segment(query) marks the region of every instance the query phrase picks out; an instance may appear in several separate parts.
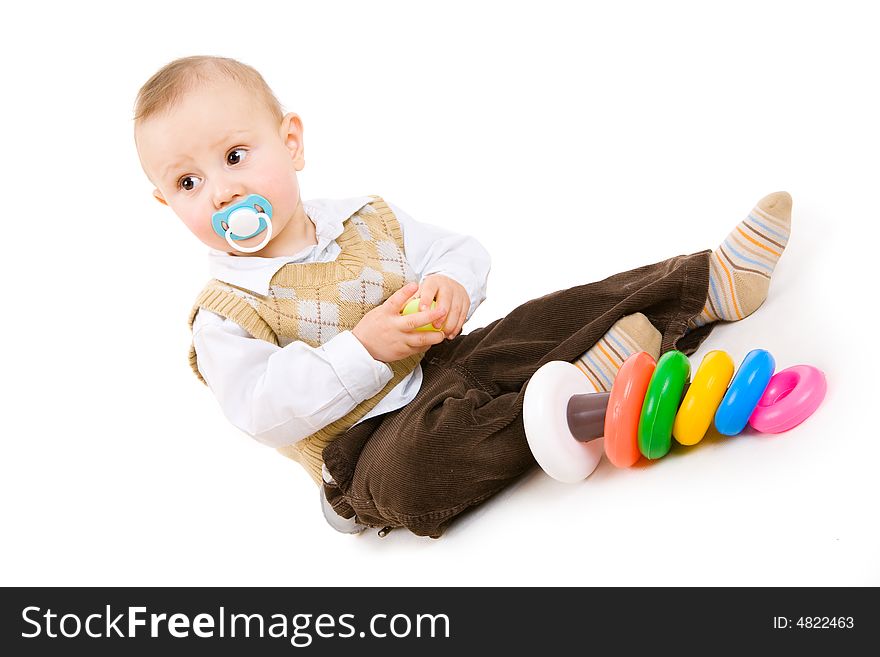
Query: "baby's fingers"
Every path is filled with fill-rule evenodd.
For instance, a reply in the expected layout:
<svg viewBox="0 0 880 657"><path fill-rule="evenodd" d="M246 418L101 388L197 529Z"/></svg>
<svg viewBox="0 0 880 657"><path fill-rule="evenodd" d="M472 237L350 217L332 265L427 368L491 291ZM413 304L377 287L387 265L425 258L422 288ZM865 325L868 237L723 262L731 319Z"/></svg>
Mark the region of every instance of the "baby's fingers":
<svg viewBox="0 0 880 657"><path fill-rule="evenodd" d="M466 298L461 301L461 308L455 334L456 336L461 333L464 324L467 320L467 316L470 309L470 300Z"/></svg>
<svg viewBox="0 0 880 657"><path fill-rule="evenodd" d="M420 304L419 309L424 310L430 307L431 303L435 300L439 287L439 279L430 277L423 280L419 290Z"/></svg>
<svg viewBox="0 0 880 657"><path fill-rule="evenodd" d="M407 315L401 316L399 320L401 329L403 330L412 331L422 326L433 323L445 316L447 311L443 308L437 307L438 308L421 311Z"/></svg>
<svg viewBox="0 0 880 657"><path fill-rule="evenodd" d="M448 337L453 337L457 335L464 321L464 317L462 311L462 304L453 299L445 324L443 327Z"/></svg>
<svg viewBox="0 0 880 657"><path fill-rule="evenodd" d="M418 283L412 282L407 284L386 299L383 305L398 315L402 311L405 305L413 295L418 288Z"/></svg>
<svg viewBox="0 0 880 657"><path fill-rule="evenodd" d="M441 331L433 331L417 332L413 331L406 334L405 341L409 347L418 351L423 352L432 346L441 342L446 338Z"/></svg>

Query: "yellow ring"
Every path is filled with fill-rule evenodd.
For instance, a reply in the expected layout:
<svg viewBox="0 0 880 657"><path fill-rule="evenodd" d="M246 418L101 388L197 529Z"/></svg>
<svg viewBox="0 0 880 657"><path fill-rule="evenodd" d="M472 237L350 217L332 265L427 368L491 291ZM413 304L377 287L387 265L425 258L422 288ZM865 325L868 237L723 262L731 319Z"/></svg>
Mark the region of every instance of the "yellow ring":
<svg viewBox="0 0 880 657"><path fill-rule="evenodd" d="M711 351L705 355L689 389L679 409L673 425L673 436L681 445L694 445L701 441L711 424L716 411L734 374L734 362L725 351Z"/></svg>

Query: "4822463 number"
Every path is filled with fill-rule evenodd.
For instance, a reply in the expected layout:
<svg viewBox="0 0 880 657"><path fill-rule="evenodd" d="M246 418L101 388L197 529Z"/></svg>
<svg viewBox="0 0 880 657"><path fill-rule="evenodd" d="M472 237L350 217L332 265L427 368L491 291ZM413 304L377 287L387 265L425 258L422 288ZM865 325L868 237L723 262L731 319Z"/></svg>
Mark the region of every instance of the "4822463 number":
<svg viewBox="0 0 880 657"><path fill-rule="evenodd" d="M776 629L788 629L792 628L805 629L852 629L854 626L854 617L848 616L833 617L819 616L812 616L800 617L795 621L787 617L781 616L776 616L773 621L773 627Z"/></svg>

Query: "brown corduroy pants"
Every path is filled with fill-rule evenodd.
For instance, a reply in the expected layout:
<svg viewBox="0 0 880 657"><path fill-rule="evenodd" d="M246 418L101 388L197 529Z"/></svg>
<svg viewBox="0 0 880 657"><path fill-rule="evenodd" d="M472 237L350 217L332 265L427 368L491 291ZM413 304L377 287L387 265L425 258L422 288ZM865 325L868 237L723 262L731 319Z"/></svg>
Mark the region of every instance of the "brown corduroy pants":
<svg viewBox="0 0 880 657"><path fill-rule="evenodd" d="M522 420L523 396L528 380L539 367L552 360L573 361L597 342L619 318L641 311L662 334L662 352L675 348L691 354L712 330L712 323L687 333L687 321L702 310L708 291L710 250L690 255L680 256L612 276L602 281L559 291L523 304L498 321L430 348L422 362L424 380L416 397L402 409L368 419L353 427L325 448L322 457L336 484L324 484L327 499L339 515L376 527L405 527L416 534L438 538L456 516L492 496L536 464L526 441Z"/></svg>

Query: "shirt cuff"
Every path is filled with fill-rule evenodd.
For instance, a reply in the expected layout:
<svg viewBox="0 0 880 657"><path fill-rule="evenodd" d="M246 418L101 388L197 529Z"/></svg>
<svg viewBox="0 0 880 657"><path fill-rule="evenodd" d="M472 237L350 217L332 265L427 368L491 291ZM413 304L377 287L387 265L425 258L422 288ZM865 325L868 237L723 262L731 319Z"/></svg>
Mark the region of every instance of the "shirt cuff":
<svg viewBox="0 0 880 657"><path fill-rule="evenodd" d="M342 384L358 404L380 392L393 376L391 368L385 363L375 360L355 336L349 331L344 331L325 343L321 348Z"/></svg>

